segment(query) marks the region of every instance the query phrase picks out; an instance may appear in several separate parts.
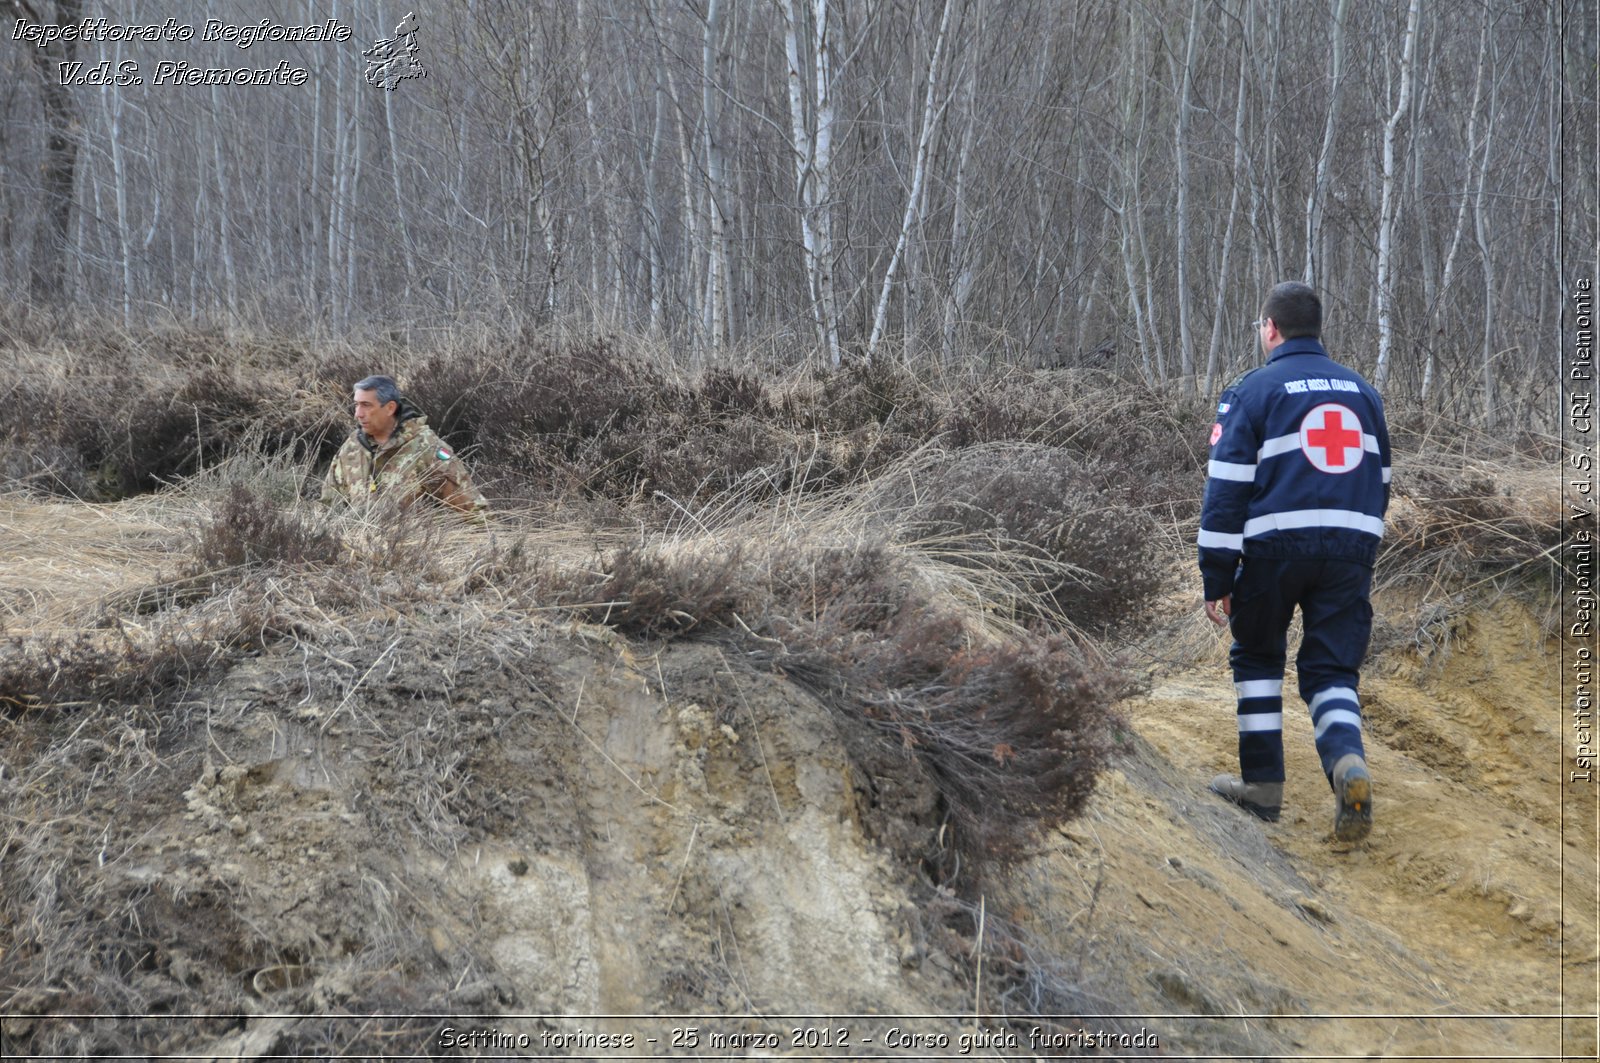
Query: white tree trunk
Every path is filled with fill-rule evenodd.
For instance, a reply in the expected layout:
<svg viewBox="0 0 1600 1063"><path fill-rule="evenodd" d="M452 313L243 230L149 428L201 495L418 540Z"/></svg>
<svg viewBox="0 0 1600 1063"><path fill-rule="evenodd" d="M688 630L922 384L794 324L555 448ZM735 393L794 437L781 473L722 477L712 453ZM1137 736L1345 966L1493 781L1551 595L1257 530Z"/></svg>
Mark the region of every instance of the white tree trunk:
<svg viewBox="0 0 1600 1063"><path fill-rule="evenodd" d="M1465 231L1468 208L1473 199L1471 192L1478 153L1477 122L1486 72L1491 21L1486 14L1482 32L1471 107L1468 113L1466 166L1462 175L1462 185L1450 247L1445 257L1439 288L1430 317L1436 323L1440 317L1439 310L1444 305L1452 286L1456 270L1457 257ZM1434 382L1437 340L1436 336L1429 339L1420 396L1424 404L1431 397Z"/></svg>
<svg viewBox="0 0 1600 1063"><path fill-rule="evenodd" d="M1330 95L1320 152L1318 156L1313 187L1306 204L1305 261L1302 279L1306 284L1316 285L1320 279L1319 261L1322 257L1321 218L1329 184L1331 155L1338 122L1343 76L1343 60L1348 0L1338 0L1333 16L1332 37L1330 44Z"/></svg>
<svg viewBox="0 0 1600 1063"><path fill-rule="evenodd" d="M1243 182L1236 176L1244 173L1245 157L1245 123L1249 62L1248 54L1241 54L1235 112L1233 170L1236 177L1231 183L1230 202L1216 281L1216 297L1203 393L1207 395L1215 394L1217 373L1222 343L1222 328L1225 318L1224 309L1230 286L1229 269Z"/></svg>
<svg viewBox="0 0 1600 1063"><path fill-rule="evenodd" d="M309 177L306 187L308 195L302 206L312 231L304 243L305 255L300 269L304 306L309 309L319 306L319 257L317 253L319 224L322 220L317 208L317 198L325 185L321 177L322 133L322 102L324 79L319 76L315 81L312 109L312 124L306 171Z"/></svg>
<svg viewBox="0 0 1600 1063"><path fill-rule="evenodd" d="M342 303L345 329L349 328L357 301L358 265L360 254L355 222L355 204L359 195L359 182L363 156L363 143L360 98L358 95L350 119L353 128L349 159L345 162L350 171L346 204L341 210L344 243L345 291Z"/></svg>
<svg viewBox="0 0 1600 1063"><path fill-rule="evenodd" d="M707 0L702 48L702 118L707 229L707 271L704 298L704 327L709 346L714 349L728 342L727 303L727 252L725 232L724 166L719 138L720 110L717 81L717 55L721 9L720 0Z"/></svg>
<svg viewBox="0 0 1600 1063"><path fill-rule="evenodd" d="M1200 25L1200 0L1193 0L1188 25L1186 51L1181 79L1175 137L1175 152L1177 179L1176 229L1177 255L1176 299L1179 328L1179 371L1181 388L1186 393L1193 393L1195 386L1195 365L1190 323L1188 275L1189 255L1189 187L1190 179L1188 139L1189 117L1192 106L1195 55Z"/></svg>
<svg viewBox="0 0 1600 1063"><path fill-rule="evenodd" d="M1494 339L1496 292L1496 272L1491 247L1486 189L1498 99L1498 81L1491 77L1484 138L1479 164L1473 211L1474 219L1474 233L1482 264L1483 288L1483 326L1481 356L1481 370L1483 389L1483 410L1486 426L1491 429L1496 427L1498 398L1494 367L1495 357ZM1491 55L1490 69L1495 66Z"/></svg>
<svg viewBox="0 0 1600 1063"><path fill-rule="evenodd" d="M655 67L653 117L648 149L643 164L644 202L644 230L642 237L647 247L649 277L648 282L648 302L650 327L653 332L665 331L664 296L664 265L662 257L662 238L661 207L656 174L665 133L667 99L664 49L658 40ZM658 17L652 15L652 21L659 22ZM651 11L657 10L652 0Z"/></svg>
<svg viewBox="0 0 1600 1063"><path fill-rule="evenodd" d="M703 293L705 286L702 266L704 262L702 229L700 219L701 209L696 200L696 189L704 186L693 178L696 172L693 154L693 140L685 122L685 107L676 87L677 82L669 66L665 66L665 81L675 117L676 140L679 156L681 201L680 211L683 231L682 250L680 256L678 288L685 306L694 307L689 297L693 293ZM707 341L703 331L703 322L697 315L692 322L702 345Z"/></svg>
<svg viewBox="0 0 1600 1063"><path fill-rule="evenodd" d="M1153 356L1154 341L1146 321L1139 277L1139 257L1144 249L1136 217L1141 209L1139 197L1139 162L1143 147L1143 109L1139 102L1140 84L1144 75L1138 44L1144 28L1134 23L1134 11L1130 9L1128 19L1128 51L1124 74L1122 135L1125 139L1127 155L1123 161L1123 171L1132 175L1132 179L1124 182L1117 211L1120 228L1120 245L1129 305L1134 315L1135 330L1145 379L1153 382L1156 378Z"/></svg>
<svg viewBox="0 0 1600 1063"><path fill-rule="evenodd" d="M333 93L333 137L331 169L335 176L333 189L328 201L326 232L326 254L328 281L326 293L332 322L341 322L348 316L342 305L343 288L338 256L340 236L343 230L344 210L348 188L349 172L347 150L347 133L344 117L344 61L342 51L334 54L335 75ZM339 6L335 2L331 8L332 17L337 17Z"/></svg>
<svg viewBox="0 0 1600 1063"><path fill-rule="evenodd" d="M232 245L232 232L234 217L229 192L231 183L224 162L221 149L223 110L217 87L213 84L210 91L212 106L212 161L220 203L218 231L225 283L225 300L230 314L236 314L238 307L238 285Z"/></svg>
<svg viewBox="0 0 1600 1063"><path fill-rule="evenodd" d="M121 118L123 106L123 90L118 86L106 85L101 90L102 102L105 106L115 194L116 220L120 268L121 295L120 302L124 328L132 328L132 298L133 284L128 221L127 176L124 163L121 139ZM122 51L119 43L114 51L113 67L120 69Z"/></svg>
<svg viewBox="0 0 1600 1063"><path fill-rule="evenodd" d="M821 344L833 369L842 364L832 275L831 196L831 162L835 115L832 93L832 67L827 0L814 0L809 36L794 0L781 0L786 22L785 40L788 77L792 146L795 162L805 264L814 324ZM811 44L811 79L807 86L803 45Z"/></svg>
<svg viewBox="0 0 1600 1063"><path fill-rule="evenodd" d="M399 256L404 262L405 285L401 300L409 306L414 291L416 277L415 256L407 222L407 206L400 175L399 141L394 122L392 102L394 93L385 91L383 95L384 103L384 119L388 145L392 187L395 207L395 220L401 245Z"/></svg>
<svg viewBox="0 0 1600 1063"><path fill-rule="evenodd" d="M1382 192L1379 223L1376 289L1379 346L1373 384L1381 391L1388 377L1393 339L1392 314L1393 297L1390 287L1394 222L1397 206L1395 191L1395 146L1399 124L1409 108L1411 79L1421 0L1410 0L1400 67L1399 99L1384 128L1382 167Z"/></svg>
<svg viewBox="0 0 1600 1063"><path fill-rule="evenodd" d="M928 68L919 132L913 165L912 181L903 213L896 244L887 267L877 302L867 352L868 360L874 358L884 330L895 274L917 222L926 174L930 147L940 119L949 101L936 103L941 58L944 50L952 7L952 0L945 1ZM820 6L826 1L818 0Z"/></svg>
<svg viewBox="0 0 1600 1063"><path fill-rule="evenodd" d="M964 319L975 278L975 251L970 242L969 167L977 127L976 98L978 63L976 56L969 55L966 71L962 116L963 123L954 181L948 276L941 344L941 360L947 365L954 361L958 327ZM982 41L984 21L983 0L976 0L977 38Z"/></svg>

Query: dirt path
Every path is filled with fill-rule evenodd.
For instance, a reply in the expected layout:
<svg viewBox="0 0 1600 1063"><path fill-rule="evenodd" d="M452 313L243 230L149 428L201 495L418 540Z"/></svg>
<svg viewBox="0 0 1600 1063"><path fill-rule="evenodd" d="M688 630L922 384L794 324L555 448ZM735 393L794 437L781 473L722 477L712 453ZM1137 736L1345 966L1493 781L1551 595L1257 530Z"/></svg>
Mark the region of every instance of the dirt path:
<svg viewBox="0 0 1600 1063"><path fill-rule="evenodd" d="M1364 677L1368 752L1375 779L1376 826L1366 843L1346 847L1330 840L1331 798L1315 755L1308 716L1296 698L1286 698L1287 787L1282 821L1265 825L1203 792L1213 773L1237 769L1231 695L1221 635L1192 668L1163 668L1146 695L1127 703L1136 752L1108 779L1089 818L1072 829L1033 885L1034 902L1082 916L1056 934L1077 934L1134 998L1165 1002L1170 1014L1257 1016L1234 1020L1170 1019L1174 1031L1204 1043L1206 1032L1258 1025L1284 1054L1453 1057L1595 1055L1594 1023L1561 1023L1564 978L1566 1010L1589 1010L1596 965L1593 789L1563 787L1566 729L1558 689L1559 654L1527 609L1511 603L1456 618L1439 613L1410 639L1392 638Z"/></svg>

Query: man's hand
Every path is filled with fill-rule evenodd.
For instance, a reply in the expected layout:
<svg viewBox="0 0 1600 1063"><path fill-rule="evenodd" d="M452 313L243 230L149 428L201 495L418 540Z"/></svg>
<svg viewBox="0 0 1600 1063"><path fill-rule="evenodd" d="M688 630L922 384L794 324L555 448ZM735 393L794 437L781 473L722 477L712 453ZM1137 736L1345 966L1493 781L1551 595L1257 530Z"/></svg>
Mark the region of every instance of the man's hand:
<svg viewBox="0 0 1600 1063"><path fill-rule="evenodd" d="M1205 606L1206 615L1214 624L1225 627L1232 615L1231 593L1215 601L1206 601Z"/></svg>

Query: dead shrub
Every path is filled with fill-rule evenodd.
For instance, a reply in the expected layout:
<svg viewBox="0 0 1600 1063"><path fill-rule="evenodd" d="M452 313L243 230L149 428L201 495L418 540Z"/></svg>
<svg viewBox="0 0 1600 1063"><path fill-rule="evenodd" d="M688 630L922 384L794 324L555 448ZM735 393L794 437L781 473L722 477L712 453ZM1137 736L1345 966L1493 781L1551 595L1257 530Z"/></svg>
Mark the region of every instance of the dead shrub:
<svg viewBox="0 0 1600 1063"><path fill-rule="evenodd" d="M1013 371L981 382L955 396L944 426L952 448L958 449L988 443L1025 440L1043 445L1060 446L1071 442L1081 423L1079 404L1063 384L1062 377L1036 372Z"/></svg>
<svg viewBox="0 0 1600 1063"><path fill-rule="evenodd" d="M666 379L644 362L623 356L608 339L556 348L540 345L481 353L432 357L420 363L402 384L406 393L453 443L489 448L531 435L559 441L567 448L610 429L626 428L658 402L670 400Z"/></svg>
<svg viewBox="0 0 1600 1063"><path fill-rule="evenodd" d="M814 489L833 487L876 473L941 433L949 402L900 363L885 359L873 362L851 362L838 372L821 374L808 385L791 389L774 405L778 422L801 434L842 441L844 445L827 448L809 481Z"/></svg>
<svg viewBox="0 0 1600 1063"><path fill-rule="evenodd" d="M654 497L659 494L680 502L704 501L760 476L764 482L748 501L763 499L788 488L806 458L794 440L755 416L731 416L709 419L697 428L685 423L683 432L661 431L654 440L641 439L638 455L638 485Z"/></svg>
<svg viewBox="0 0 1600 1063"><path fill-rule="evenodd" d="M1020 443L1061 449L1079 457L1092 472L1096 488L1117 502L1144 508L1160 506L1180 517L1197 515L1202 487L1206 432L1211 422L1210 407L1204 401L1150 388L1142 383L1105 374L1036 370L1013 370L951 382L938 426L940 446L956 451L993 444Z"/></svg>
<svg viewBox="0 0 1600 1063"><path fill-rule="evenodd" d="M680 389L648 364L622 355L608 339L556 348L538 344L426 359L401 383L408 397L430 418L430 424L458 449L472 448L474 465L482 478L524 493L634 495L642 478L642 458L681 436L669 424L684 406Z"/></svg>
<svg viewBox="0 0 1600 1063"><path fill-rule="evenodd" d="M766 387L758 378L748 371L721 367L712 367L704 372L692 390L692 397L711 418L737 419L742 417L769 418L774 411Z"/></svg>
<svg viewBox="0 0 1600 1063"><path fill-rule="evenodd" d="M1116 739L1110 704L1122 686L1116 671L1066 636L1026 635L1011 643L976 638L961 615L918 589L899 553L883 542L850 548L778 545L758 562L739 547L668 551L625 548L604 561L600 574L570 575L548 568L535 580L538 597L580 607L586 617L635 635L708 637L737 646L744 660L786 675L812 689L844 719L857 763L873 765L869 778L899 771L922 777L937 790L949 828L942 846L933 840L941 824L923 823L923 845L908 858L924 860L937 877L973 888L987 867L1008 865L1031 853L1042 833L1078 813Z"/></svg>
<svg viewBox="0 0 1600 1063"><path fill-rule="evenodd" d="M457 448L475 448L474 462L485 477L521 493L578 495L647 502L662 495L678 502L706 499L761 470L777 470L771 481L781 489L785 473L799 462L793 436L771 422L775 412L765 384L751 372L715 366L690 383L674 379L644 361L623 355L608 339L556 348L535 345L424 360L411 374L405 392L430 417L430 423Z"/></svg>
<svg viewBox="0 0 1600 1063"><path fill-rule="evenodd" d="M266 564L300 565L337 563L344 552L344 544L335 531L311 523L268 498L240 484L234 484L225 499L214 507L212 519L199 529L194 542L191 574Z"/></svg>
<svg viewBox="0 0 1600 1063"><path fill-rule="evenodd" d="M762 479L782 491L798 483L807 492L857 481L926 445L955 449L1001 441L1029 441L1117 459L1099 487L1130 505L1197 508L1203 445L1189 443L1188 409L1124 381L1062 373L962 374L932 381L896 360L858 361L787 387L759 370L715 365L692 379L658 367L610 336L563 342L523 338L419 358L399 349L338 349L314 355L291 343L233 341L199 328L187 333L86 337L67 373L43 362L0 394L0 472L53 491L106 500L154 489L229 457L246 431L254 431L266 452L319 463L329 460L350 429L346 397L351 383L375 371L389 371L444 438L468 455L477 475L503 498L568 497L652 506L661 494L681 504Z"/></svg>
<svg viewBox="0 0 1600 1063"><path fill-rule="evenodd" d="M50 492L80 497L92 496L93 488L83 440L89 436L80 418L71 416L63 389L43 382L22 378L12 380L0 394L0 479L25 483Z"/></svg>
<svg viewBox="0 0 1600 1063"><path fill-rule="evenodd" d="M835 430L855 428L872 421L885 429L923 440L937 431L941 417L939 394L902 363L886 358L869 362L857 361L828 376L823 383L820 411L826 418L824 426Z"/></svg>
<svg viewBox="0 0 1600 1063"><path fill-rule="evenodd" d="M1514 573L1532 577L1553 576L1562 540L1558 492L1548 491L1544 499L1515 494L1511 468L1437 467L1420 466L1397 459L1393 494L1407 504L1392 507L1379 561L1381 571L1404 580L1417 578L1457 580ZM1553 563L1529 566L1543 556L1551 558Z"/></svg>
<svg viewBox="0 0 1600 1063"><path fill-rule="evenodd" d="M228 451L230 443L256 420L261 411L259 396L233 375L216 369L203 368L164 397L147 392L128 405L123 430L103 435L100 458L105 467L102 473L105 490L124 498L194 473L207 464L218 462Z"/></svg>
<svg viewBox="0 0 1600 1063"><path fill-rule="evenodd" d="M131 704L173 700L206 675L234 650L248 649L276 630L276 624L266 615L233 617L234 622L203 624L189 630L166 629L148 640L137 640L126 634L104 638L81 633L75 637L28 641L14 636L0 649L0 711L8 715L38 709L69 711L93 708L108 703Z"/></svg>
<svg viewBox="0 0 1600 1063"><path fill-rule="evenodd" d="M96 500L114 500L159 488L223 461L247 439L268 453L301 462L331 452L343 426L325 411L303 401L283 377L251 377L207 363L151 364L118 346L101 362L74 362L50 377L18 379L0 399L0 472L53 492Z"/></svg>
<svg viewBox="0 0 1600 1063"><path fill-rule="evenodd" d="M1116 743L1109 702L1118 685L1110 671L1089 662L1080 645L1059 634L991 645L975 644L961 617L923 603L908 604L879 627L847 632L820 625L809 632L779 625L793 661L780 665L785 673L811 680L854 718L866 723L879 740L927 772L942 801L951 829L944 849L932 844L920 855L937 878L973 888L989 868L1008 866L1031 854L1042 833L1076 816L1093 788L1097 773Z"/></svg>
<svg viewBox="0 0 1600 1063"><path fill-rule="evenodd" d="M974 450L956 457L935 472L932 483L923 487L924 496L934 500L914 508L915 523L927 534L977 538L990 537L1036 550L1043 558L1079 569L1084 575L1063 574L1058 567L1044 567L1026 578L1031 590L1047 597L1062 614L1084 630L1103 631L1131 626L1145 618L1162 589L1159 544L1154 521L1143 511L1121 503L1100 485L1110 475L1099 462L1087 461L1065 450L1043 447Z"/></svg>
<svg viewBox="0 0 1600 1063"><path fill-rule="evenodd" d="M668 638L702 627L717 629L735 625L734 615L747 601L751 589L743 582L746 575L737 551L710 557L697 557L689 561L649 547L629 546L612 553L598 573L569 574L546 568L535 576L544 599L572 607L593 622L605 624L625 633L645 637Z"/></svg>

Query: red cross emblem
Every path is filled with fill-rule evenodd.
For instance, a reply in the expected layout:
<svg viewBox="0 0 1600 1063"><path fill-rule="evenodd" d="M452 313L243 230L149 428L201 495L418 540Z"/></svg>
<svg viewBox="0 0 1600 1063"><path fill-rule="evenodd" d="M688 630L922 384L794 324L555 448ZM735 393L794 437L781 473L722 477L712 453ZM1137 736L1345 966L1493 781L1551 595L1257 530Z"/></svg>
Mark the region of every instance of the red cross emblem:
<svg viewBox="0 0 1600 1063"><path fill-rule="evenodd" d="M1315 407L1303 420L1300 429L1300 448L1312 464L1322 472L1340 474L1353 470L1361 463L1364 451L1362 426L1357 415L1347 407L1332 402Z"/></svg>

